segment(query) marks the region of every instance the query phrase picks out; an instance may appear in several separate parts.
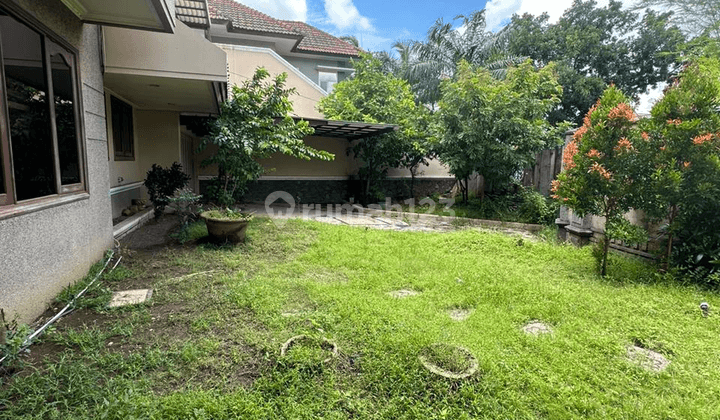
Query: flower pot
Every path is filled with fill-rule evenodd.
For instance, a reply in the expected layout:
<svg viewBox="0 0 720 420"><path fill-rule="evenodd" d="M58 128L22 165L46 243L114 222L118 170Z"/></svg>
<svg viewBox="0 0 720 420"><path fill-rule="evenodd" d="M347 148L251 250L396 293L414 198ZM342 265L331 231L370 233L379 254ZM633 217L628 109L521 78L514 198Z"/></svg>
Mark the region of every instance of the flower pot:
<svg viewBox="0 0 720 420"><path fill-rule="evenodd" d="M243 219L219 218L208 215L209 212L204 212L200 215L205 221L209 235L216 241L238 243L244 242L246 236L246 232L249 220Z"/></svg>

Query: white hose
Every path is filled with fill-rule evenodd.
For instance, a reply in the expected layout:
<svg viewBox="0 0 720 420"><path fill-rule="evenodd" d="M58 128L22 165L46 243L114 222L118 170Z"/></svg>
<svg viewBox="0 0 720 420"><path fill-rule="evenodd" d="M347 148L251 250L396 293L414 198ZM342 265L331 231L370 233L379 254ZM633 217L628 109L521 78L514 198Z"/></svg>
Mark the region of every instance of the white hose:
<svg viewBox="0 0 720 420"><path fill-rule="evenodd" d="M20 349L21 352L28 348L32 343L32 341L40 335L44 330L55 322L65 314L72 305L74 305L75 301L87 291L103 273L114 256L114 250L109 250L110 254L102 269L98 273L95 277L83 290L73 297L69 303L59 312L42 326L25 339ZM113 267L108 273L112 272L117 266L122 258L122 255ZM9 355L0 358L0 366L5 359L9 356Z"/></svg>

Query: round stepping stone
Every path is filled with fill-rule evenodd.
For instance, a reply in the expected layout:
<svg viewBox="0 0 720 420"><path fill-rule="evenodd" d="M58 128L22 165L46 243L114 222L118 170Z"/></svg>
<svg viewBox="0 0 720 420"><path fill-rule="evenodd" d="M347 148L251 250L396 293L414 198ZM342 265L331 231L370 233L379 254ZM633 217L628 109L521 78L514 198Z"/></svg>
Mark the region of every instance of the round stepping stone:
<svg viewBox="0 0 720 420"><path fill-rule="evenodd" d="M290 348L295 345L302 345L303 343L312 345L316 345L329 352L329 357L321 361L324 363L329 363L333 358L337 358L338 354L338 347L335 342L323 337L320 341L304 335L299 335L290 338L281 346L281 356L286 356Z"/></svg>
<svg viewBox="0 0 720 420"><path fill-rule="evenodd" d="M455 320L456 321L463 321L469 318L470 316L473 312L473 310L469 309L453 309L448 312L448 313L451 319Z"/></svg>
<svg viewBox="0 0 720 420"><path fill-rule="evenodd" d="M528 323L521 328L526 334L538 336L537 335L552 333L552 328L548 325L541 322L537 320L533 320Z"/></svg>
<svg viewBox="0 0 720 420"><path fill-rule="evenodd" d="M450 379L462 379L470 377L476 373L479 365L477 358L466 348L458 346L453 346L443 343L434 343L425 349L424 354L420 354L418 358L422 365L431 372L442 377ZM457 360L451 360L454 358L462 358L465 366L456 371Z"/></svg>
<svg viewBox="0 0 720 420"><path fill-rule="evenodd" d="M390 292L389 291L390 296L394 297L395 298L404 298L419 295L419 292L413 290L407 289L400 289L402 290L398 290Z"/></svg>
<svg viewBox="0 0 720 420"><path fill-rule="evenodd" d="M628 360L646 370L654 372L660 372L666 369L671 362L661 354L657 352L634 345L627 347L627 356Z"/></svg>

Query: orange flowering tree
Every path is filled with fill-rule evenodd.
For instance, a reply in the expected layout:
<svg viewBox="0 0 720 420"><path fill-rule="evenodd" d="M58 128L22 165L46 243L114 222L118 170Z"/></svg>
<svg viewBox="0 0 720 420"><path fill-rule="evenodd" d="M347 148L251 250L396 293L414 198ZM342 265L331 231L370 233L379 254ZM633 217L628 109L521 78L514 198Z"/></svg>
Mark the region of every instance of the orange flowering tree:
<svg viewBox="0 0 720 420"><path fill-rule="evenodd" d="M642 142L637 145L643 160L653 169L651 181L643 184L644 194L648 199L644 209L648 214L666 222L667 240L664 255L666 265L673 258L678 265L695 270L700 266L704 267L704 274L712 274L719 267L720 251L720 61L705 59L686 66L651 111L652 117L642 123ZM673 253L673 242L679 242L678 252Z"/></svg>
<svg viewBox="0 0 720 420"><path fill-rule="evenodd" d="M637 169L638 154L635 145L638 141L640 134L636 127L637 117L624 94L614 86L610 86L584 118L584 123L575 133L572 140L565 148L563 156L563 171L553 183L552 188L553 196L580 216L591 214L605 217L605 234L597 249L596 255L601 275L605 276L607 269L607 257L611 240L639 241L643 235L640 229L631 225L622 215L641 200L635 188L642 174Z"/></svg>

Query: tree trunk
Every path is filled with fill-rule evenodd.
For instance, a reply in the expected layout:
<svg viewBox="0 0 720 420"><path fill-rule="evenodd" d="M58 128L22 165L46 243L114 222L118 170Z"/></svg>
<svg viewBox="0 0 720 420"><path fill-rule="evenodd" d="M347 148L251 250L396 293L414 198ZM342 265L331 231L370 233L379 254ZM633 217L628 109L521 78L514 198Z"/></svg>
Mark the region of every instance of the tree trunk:
<svg viewBox="0 0 720 420"><path fill-rule="evenodd" d="M415 174L415 169L411 168L410 169L411 176L410 185L410 198L414 198L415 197L414 192L414 184L416 175Z"/></svg>
<svg viewBox="0 0 720 420"><path fill-rule="evenodd" d="M672 251L673 236L674 238L672 227L675 218L676 218L678 210L677 205L672 205L670 211L668 219L668 232L667 243L663 262L661 267L665 270L668 270Z"/></svg>
<svg viewBox="0 0 720 420"><path fill-rule="evenodd" d="M601 277L605 277L607 270L607 264L610 242L610 238L605 233L603 240L603 253L601 269Z"/></svg>
<svg viewBox="0 0 720 420"><path fill-rule="evenodd" d="M483 176L482 175L478 175L479 179L479 190L481 203L484 202L485 194L485 180Z"/></svg>

